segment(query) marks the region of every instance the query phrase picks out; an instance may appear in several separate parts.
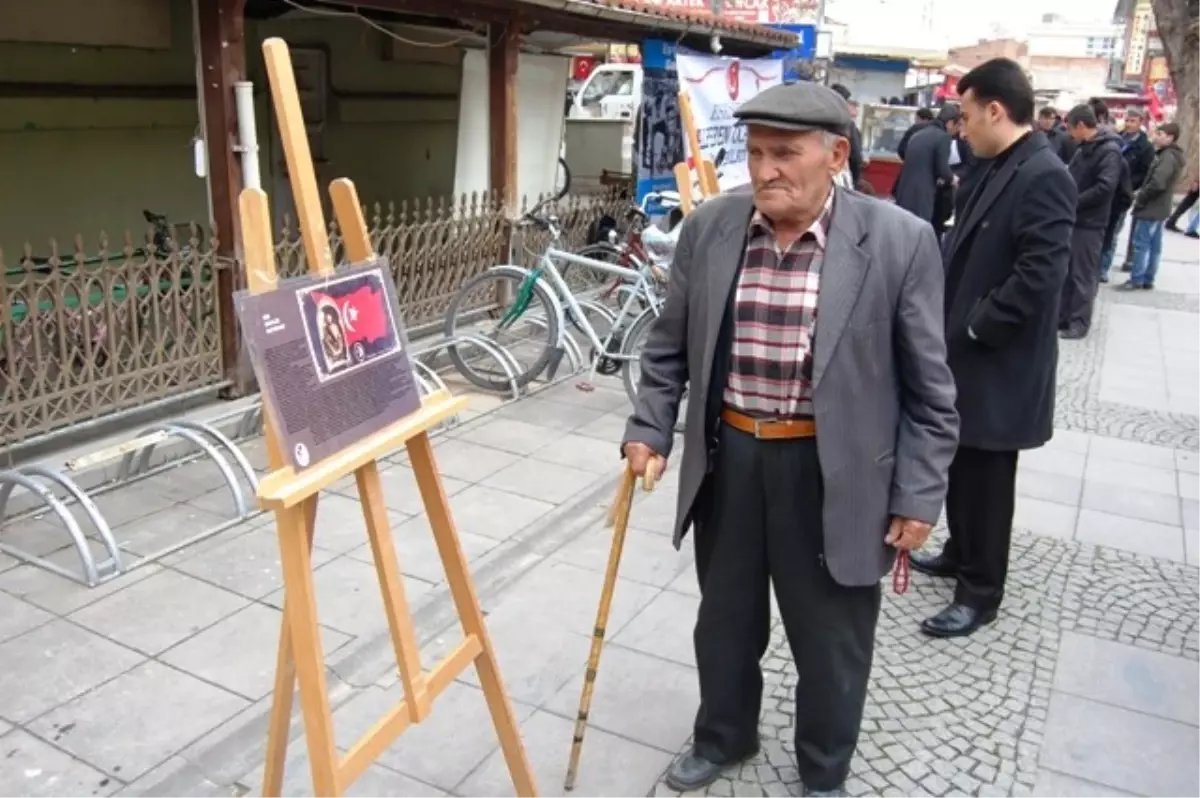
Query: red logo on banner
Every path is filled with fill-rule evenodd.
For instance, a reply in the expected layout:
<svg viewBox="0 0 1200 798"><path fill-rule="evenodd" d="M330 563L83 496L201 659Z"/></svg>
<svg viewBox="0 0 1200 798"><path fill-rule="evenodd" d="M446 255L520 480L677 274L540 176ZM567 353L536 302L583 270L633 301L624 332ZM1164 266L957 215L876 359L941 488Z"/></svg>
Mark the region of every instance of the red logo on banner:
<svg viewBox="0 0 1200 798"><path fill-rule="evenodd" d="M347 345L351 346L357 342L372 342L386 336L388 329L387 313L384 300L371 285L365 285L343 296L335 298L319 292L313 291L313 297L318 305L328 302L334 305L340 312Z"/></svg>
<svg viewBox="0 0 1200 798"><path fill-rule="evenodd" d="M734 60L725 67L714 67L698 77L694 78L687 78L687 82L693 84L701 84L712 75L718 72L724 71L726 78L726 90L731 101L737 101L740 94L740 88L742 67L740 61ZM763 81L770 79L770 76L761 74L752 67L748 67L744 70L755 78L755 89L759 88Z"/></svg>

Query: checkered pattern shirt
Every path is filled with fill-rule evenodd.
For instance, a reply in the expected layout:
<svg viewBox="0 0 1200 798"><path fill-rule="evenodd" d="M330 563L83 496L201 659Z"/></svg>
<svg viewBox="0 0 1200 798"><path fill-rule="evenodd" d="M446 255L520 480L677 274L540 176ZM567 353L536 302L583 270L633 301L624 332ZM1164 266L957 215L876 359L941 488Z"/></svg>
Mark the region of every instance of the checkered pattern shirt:
<svg viewBox="0 0 1200 798"><path fill-rule="evenodd" d="M813 362L813 345L822 265L835 196L831 190L820 217L785 250L780 251L771 222L757 210L750 222L742 269L736 289L734 326L730 370L724 393L724 404L755 417L788 418L812 416L811 386Z"/></svg>

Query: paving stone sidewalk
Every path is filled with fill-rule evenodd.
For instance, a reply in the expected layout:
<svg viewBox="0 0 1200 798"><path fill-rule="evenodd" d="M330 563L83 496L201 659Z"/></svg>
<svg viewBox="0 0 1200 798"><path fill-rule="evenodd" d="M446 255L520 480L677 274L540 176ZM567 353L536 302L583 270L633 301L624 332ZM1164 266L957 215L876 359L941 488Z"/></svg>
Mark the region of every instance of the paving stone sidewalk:
<svg viewBox="0 0 1200 798"><path fill-rule="evenodd" d="M885 592L870 700L849 788L855 794L1198 794L1198 497L1197 407L1200 403L1200 259L1190 241L1171 236L1158 291L1126 295L1105 288L1091 337L1062 345L1058 431L1051 446L1022 458L1010 589L1000 621L965 641L928 641L915 625L947 600L949 587L918 575L904 597ZM277 544L267 519L256 519L99 589L78 588L50 573L0 560L0 795L242 795L258 793L280 604ZM451 430L438 439L439 463L542 794L559 795L610 536L600 523L616 474L615 452L628 406L620 391L577 392L569 383ZM697 694L690 633L698 598L689 547L675 553L668 538L675 497L674 470L652 495L639 497L621 571L576 792L581 795L666 794L660 775L689 738ZM316 548L318 595L339 746L344 749L400 697L358 506L345 484L322 500ZM429 720L405 734L351 789L353 795L508 795L512 791L476 679L468 672L443 695ZM438 563L402 454L385 471L389 508L427 665L456 643ZM107 502L123 545L149 547L228 507L214 474L188 471ZM790 739L794 671L778 628L768 657L762 755L708 789L710 795L785 795L799 792ZM294 720L284 794L311 794L302 731ZM25 527L1 531L34 542L50 539Z"/></svg>

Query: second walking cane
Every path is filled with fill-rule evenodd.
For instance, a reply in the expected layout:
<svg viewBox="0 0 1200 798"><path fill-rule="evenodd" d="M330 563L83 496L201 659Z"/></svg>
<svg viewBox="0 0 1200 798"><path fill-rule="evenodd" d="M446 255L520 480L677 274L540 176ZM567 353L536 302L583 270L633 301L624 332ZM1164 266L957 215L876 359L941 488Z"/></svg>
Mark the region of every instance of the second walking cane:
<svg viewBox="0 0 1200 798"><path fill-rule="evenodd" d="M613 504L607 516L607 526L613 527L613 537L589 655L564 786L565 791L571 791L574 787L598 667L630 515L637 479L632 469L627 466ZM647 491L652 491L658 476L653 461L648 467L643 480L643 488Z"/></svg>

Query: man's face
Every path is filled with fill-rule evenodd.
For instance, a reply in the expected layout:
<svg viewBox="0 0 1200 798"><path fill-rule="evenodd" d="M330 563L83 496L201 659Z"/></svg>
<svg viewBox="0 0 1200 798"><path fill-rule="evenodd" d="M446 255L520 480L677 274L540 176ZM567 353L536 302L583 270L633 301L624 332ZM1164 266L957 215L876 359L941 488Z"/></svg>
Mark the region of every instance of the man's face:
<svg viewBox="0 0 1200 798"><path fill-rule="evenodd" d="M996 102L984 103L979 102L972 89L968 89L961 99L960 105L962 134L974 152L983 158L991 158L1000 154L1004 145L997 127L1005 117L1003 109Z"/></svg>
<svg viewBox="0 0 1200 798"><path fill-rule="evenodd" d="M1155 131L1154 138L1155 146L1160 149L1170 145L1173 141L1173 137L1160 128Z"/></svg>
<svg viewBox="0 0 1200 798"><path fill-rule="evenodd" d="M1132 135L1138 133L1141 129L1141 118L1135 114L1126 114L1123 124L1125 133Z"/></svg>
<svg viewBox="0 0 1200 798"><path fill-rule="evenodd" d="M753 187L756 208L774 221L806 218L817 214L831 187L834 178L844 167L847 161L849 146L847 139L837 136L830 145L822 131L790 131L756 125L750 125L747 138L748 169Z"/></svg>
<svg viewBox="0 0 1200 798"><path fill-rule="evenodd" d="M1048 116L1039 116L1038 123L1041 130L1045 132L1052 130L1055 125L1056 119L1052 114Z"/></svg>
<svg viewBox="0 0 1200 798"><path fill-rule="evenodd" d="M961 123L960 119L955 119L946 121L946 131L952 136L957 135L961 129Z"/></svg>
<svg viewBox="0 0 1200 798"><path fill-rule="evenodd" d="M1087 126L1081 123L1077 123L1069 129L1070 137L1077 142L1082 142L1087 140L1091 131Z"/></svg>

